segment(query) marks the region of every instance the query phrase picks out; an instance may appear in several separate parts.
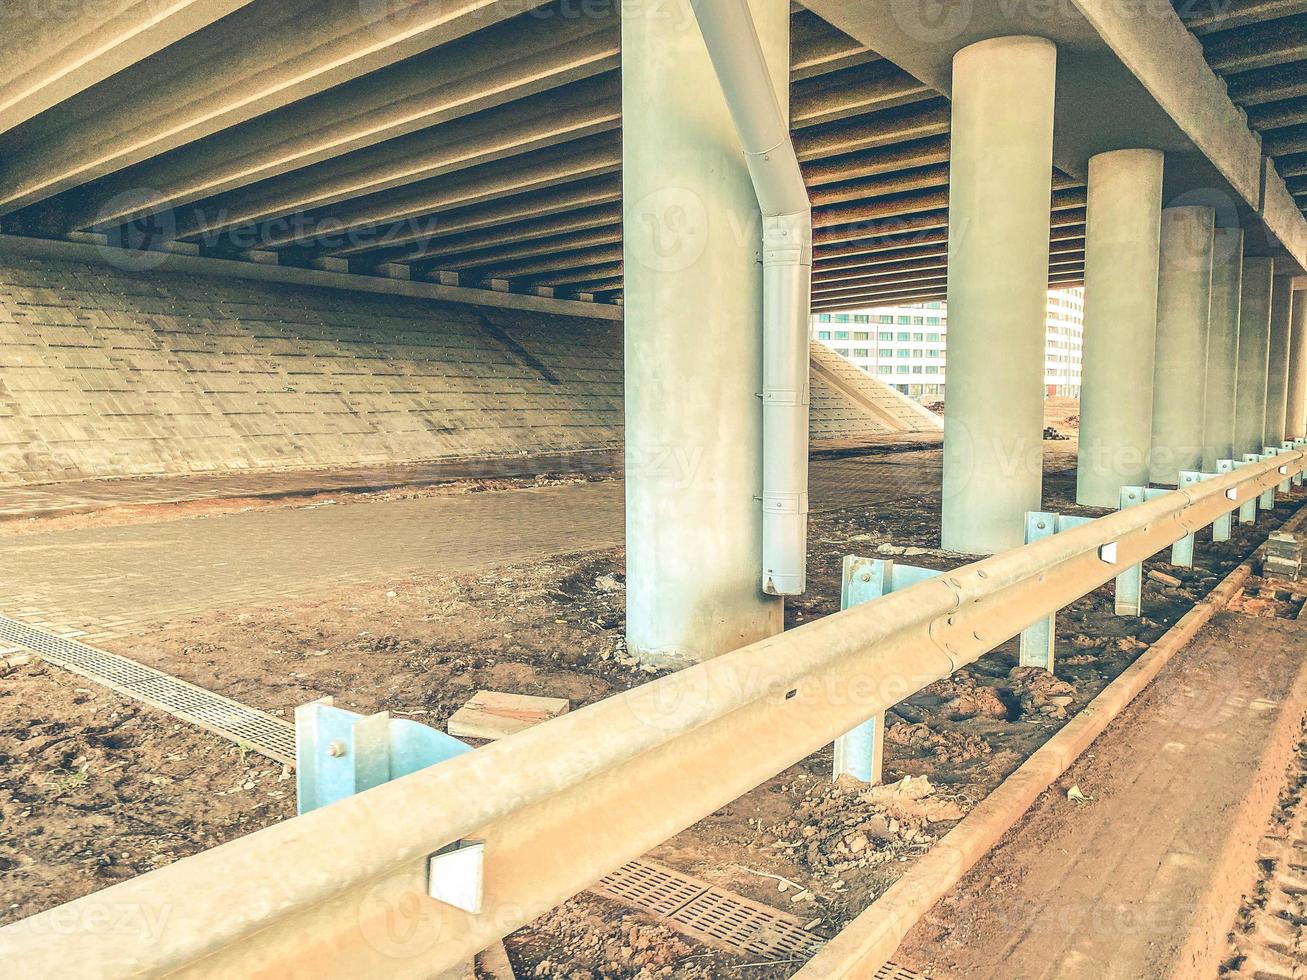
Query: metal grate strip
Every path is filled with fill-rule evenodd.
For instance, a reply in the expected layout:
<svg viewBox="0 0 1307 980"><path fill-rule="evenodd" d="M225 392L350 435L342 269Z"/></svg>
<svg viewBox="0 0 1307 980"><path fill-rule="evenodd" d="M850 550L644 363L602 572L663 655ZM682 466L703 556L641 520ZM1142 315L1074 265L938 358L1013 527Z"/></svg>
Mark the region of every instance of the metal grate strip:
<svg viewBox="0 0 1307 980"><path fill-rule="evenodd" d="M656 915L671 927L713 946L747 956L811 957L823 944L825 939L806 930L797 917L716 887L706 882L646 859L629 863L600 881L591 891Z"/></svg>
<svg viewBox="0 0 1307 980"><path fill-rule="evenodd" d="M873 980L926 980L925 975L917 972L912 971L891 962L887 962L876 973Z"/></svg>
<svg viewBox="0 0 1307 980"><path fill-rule="evenodd" d="M40 654L46 661L79 674L95 682L233 740L280 762L294 764L295 736L293 725L276 717L183 681L132 660L0 615L0 640L28 648Z"/></svg>

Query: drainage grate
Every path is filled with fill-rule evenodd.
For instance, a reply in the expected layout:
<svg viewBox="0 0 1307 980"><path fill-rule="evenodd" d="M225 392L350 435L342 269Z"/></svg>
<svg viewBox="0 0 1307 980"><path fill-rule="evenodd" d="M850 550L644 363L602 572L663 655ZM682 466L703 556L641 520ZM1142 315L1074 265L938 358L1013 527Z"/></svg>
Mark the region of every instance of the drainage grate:
<svg viewBox="0 0 1307 980"><path fill-rule="evenodd" d="M798 918L765 905L715 887L706 882L649 860L638 860L629 863L600 881L591 891L657 915L673 928L706 943L735 953L752 956L811 957L825 941L805 928Z"/></svg>
<svg viewBox="0 0 1307 980"><path fill-rule="evenodd" d="M891 962L883 965L874 976L873 980L926 980L925 975L906 969Z"/></svg>
<svg viewBox="0 0 1307 980"><path fill-rule="evenodd" d="M34 627L0 615L0 640L29 648L51 663L82 675L93 681L163 710L177 717L234 740L278 761L293 765L295 754L294 726L275 717L183 681L134 661Z"/></svg>

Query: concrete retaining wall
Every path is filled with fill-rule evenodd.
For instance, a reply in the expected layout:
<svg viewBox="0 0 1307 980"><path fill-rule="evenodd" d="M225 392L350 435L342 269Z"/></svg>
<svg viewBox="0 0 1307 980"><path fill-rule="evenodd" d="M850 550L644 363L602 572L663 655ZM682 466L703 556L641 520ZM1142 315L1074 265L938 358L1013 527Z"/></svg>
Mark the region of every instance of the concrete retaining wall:
<svg viewBox="0 0 1307 980"><path fill-rule="evenodd" d="M0 252L0 483L33 483L106 476L332 466L616 447L621 445L622 383L620 323L312 287L153 272L135 275L104 266ZM896 427L814 375L814 440L853 440L889 433ZM855 371L878 397L901 396Z"/></svg>

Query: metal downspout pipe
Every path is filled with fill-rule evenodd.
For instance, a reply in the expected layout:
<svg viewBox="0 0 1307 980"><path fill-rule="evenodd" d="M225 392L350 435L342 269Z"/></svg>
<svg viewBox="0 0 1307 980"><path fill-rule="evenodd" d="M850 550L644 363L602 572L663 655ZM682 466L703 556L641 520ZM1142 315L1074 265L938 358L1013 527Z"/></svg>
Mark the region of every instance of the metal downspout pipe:
<svg viewBox="0 0 1307 980"><path fill-rule="evenodd" d="M809 326L812 254L812 222L809 198L789 132L788 119L777 98L747 0L692 0L693 9L742 145L763 220L763 371L762 590L771 595L799 595L805 590L808 487Z"/></svg>

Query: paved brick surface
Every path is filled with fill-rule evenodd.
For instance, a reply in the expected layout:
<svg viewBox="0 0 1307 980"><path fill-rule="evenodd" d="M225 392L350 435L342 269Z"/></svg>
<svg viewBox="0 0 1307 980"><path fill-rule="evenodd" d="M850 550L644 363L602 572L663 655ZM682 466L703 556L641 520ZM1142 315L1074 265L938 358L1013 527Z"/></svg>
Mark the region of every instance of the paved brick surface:
<svg viewBox="0 0 1307 980"><path fill-rule="evenodd" d="M615 480L485 493L300 508L283 508L150 524L34 533L6 539L0 571L0 614L62 632L80 631L93 641L129 635L145 625L225 607L266 605L363 582L382 582L412 573L461 572L547 555L611 547L622 543L623 485ZM820 510L867 504L938 492L939 452L916 452L813 462L813 509Z"/></svg>

